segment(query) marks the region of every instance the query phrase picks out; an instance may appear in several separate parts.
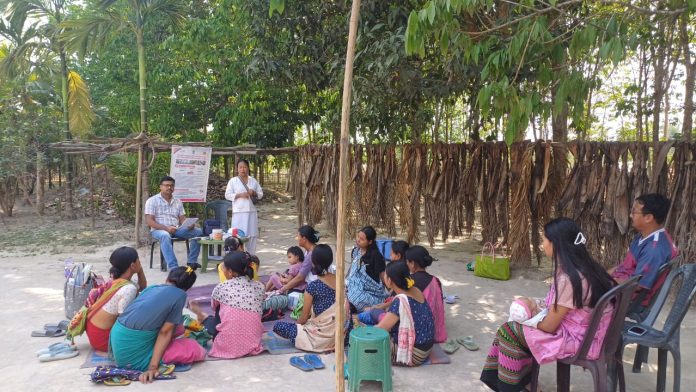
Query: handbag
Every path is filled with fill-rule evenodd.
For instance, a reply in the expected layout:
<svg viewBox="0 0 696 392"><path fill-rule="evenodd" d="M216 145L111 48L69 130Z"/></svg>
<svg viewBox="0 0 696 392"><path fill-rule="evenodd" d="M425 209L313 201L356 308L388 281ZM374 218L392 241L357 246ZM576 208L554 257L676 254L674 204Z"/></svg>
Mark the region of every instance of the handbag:
<svg viewBox="0 0 696 392"><path fill-rule="evenodd" d="M497 256L495 253L495 247L489 242L487 242L482 249L481 255L477 255L475 258L475 263L474 274L475 276L499 280L510 280L510 262L509 257ZM487 249L491 250L489 254L485 253Z"/></svg>
<svg viewBox="0 0 696 392"><path fill-rule="evenodd" d="M253 195L255 196L250 196L250 199L253 205L257 204L258 200L259 200L257 196ZM245 183L238 177L240 181L244 187L247 193L249 193L249 189Z"/></svg>
<svg viewBox="0 0 696 392"><path fill-rule="evenodd" d="M80 311L89 295L90 291L97 286L97 277L93 272L89 271L85 273L84 271L88 266L91 271L91 266L81 263L73 266L65 280L64 287L65 314L66 318L70 320Z"/></svg>

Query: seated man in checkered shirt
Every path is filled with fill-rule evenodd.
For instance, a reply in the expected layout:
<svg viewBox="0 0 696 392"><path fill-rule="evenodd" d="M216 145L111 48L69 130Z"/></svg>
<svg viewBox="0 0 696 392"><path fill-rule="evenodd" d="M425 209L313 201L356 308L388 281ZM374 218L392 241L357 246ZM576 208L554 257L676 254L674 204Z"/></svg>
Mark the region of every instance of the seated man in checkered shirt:
<svg viewBox="0 0 696 392"><path fill-rule="evenodd" d="M202 230L192 225L188 227L180 227L186 218L182 202L173 196L175 181L171 176L163 176L160 182L160 193L149 198L145 204L145 212L146 222L151 229L151 234L153 238L159 241L162 254L169 270L178 266L178 262L174 252L171 240L172 237L189 239L202 236ZM190 248L188 256L187 264L191 264L196 263L200 252L200 245L196 239L190 242Z"/></svg>

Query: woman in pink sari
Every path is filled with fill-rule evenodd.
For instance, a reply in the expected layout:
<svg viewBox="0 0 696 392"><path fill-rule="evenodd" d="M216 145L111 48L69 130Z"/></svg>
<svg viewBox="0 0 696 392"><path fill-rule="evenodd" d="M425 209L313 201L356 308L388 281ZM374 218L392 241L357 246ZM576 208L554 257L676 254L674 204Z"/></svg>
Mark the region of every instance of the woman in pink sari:
<svg viewBox="0 0 696 392"><path fill-rule="evenodd" d="M617 283L608 274L590 255L585 246L586 240L579 227L573 220L566 218L557 218L544 225L543 247L547 256L552 258L554 269L554 280L545 301L545 309L539 309L531 299L524 299L533 315L543 311L545 316L532 322L525 321L523 325L514 321L507 322L500 327L489 351L480 379L494 391L522 391L530 381L531 368L534 360L543 365L561 359L573 356L578 351L588 329L592 311L598 300ZM599 358L599 351L612 316L610 308L602 318L588 354L589 359Z"/></svg>
<svg viewBox="0 0 696 392"><path fill-rule="evenodd" d="M211 299L212 307L215 311L215 316L207 316L201 313L196 306L192 304L191 310L197 313L198 319L214 337L212 348L208 355L213 357L231 359L251 355L256 355L262 352L261 338L264 331L261 320L265 289L261 282L253 280L253 271L249 254L238 251L233 251L225 256L223 263L223 271L227 280L214 288Z"/></svg>
<svg viewBox="0 0 696 392"><path fill-rule="evenodd" d="M415 245L407 249L404 256L410 271L411 277L415 282L415 286L422 292L432 311L435 325L435 343L441 343L447 341L447 332L445 322L445 314L442 290L442 285L439 279L426 271L426 268L430 266L434 260L427 250L423 246Z"/></svg>

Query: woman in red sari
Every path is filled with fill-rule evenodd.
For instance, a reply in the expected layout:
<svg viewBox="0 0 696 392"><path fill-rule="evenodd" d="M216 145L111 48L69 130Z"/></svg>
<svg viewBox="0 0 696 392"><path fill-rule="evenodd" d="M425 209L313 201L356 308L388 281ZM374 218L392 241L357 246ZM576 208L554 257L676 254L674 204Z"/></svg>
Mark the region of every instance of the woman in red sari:
<svg viewBox="0 0 696 392"><path fill-rule="evenodd" d="M129 247L120 247L113 252L110 257L111 268L110 273L112 279L103 286L92 290L86 302L89 309L89 315L86 321L85 330L91 346L98 351L108 351L109 338L110 332L117 318L136 297L140 291L147 287L147 282L136 250ZM130 279L137 274L137 284ZM101 305L98 309L92 309L93 306ZM103 296L110 296L109 298Z"/></svg>

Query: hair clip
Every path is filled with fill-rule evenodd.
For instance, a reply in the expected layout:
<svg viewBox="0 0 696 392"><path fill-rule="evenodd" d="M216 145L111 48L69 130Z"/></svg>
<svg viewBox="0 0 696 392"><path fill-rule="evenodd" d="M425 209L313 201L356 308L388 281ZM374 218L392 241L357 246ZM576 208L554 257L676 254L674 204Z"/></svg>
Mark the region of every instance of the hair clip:
<svg viewBox="0 0 696 392"><path fill-rule="evenodd" d="M587 241L585 236L584 236L582 232L578 232L578 233L574 242L574 245L586 244Z"/></svg>
<svg viewBox="0 0 696 392"><path fill-rule="evenodd" d="M406 278L407 288L408 289L409 289L414 286L415 282L412 278L408 277Z"/></svg>
<svg viewBox="0 0 696 392"><path fill-rule="evenodd" d="M185 273L190 274L194 271L192 267L191 266L187 266L186 271L185 269Z"/></svg>

